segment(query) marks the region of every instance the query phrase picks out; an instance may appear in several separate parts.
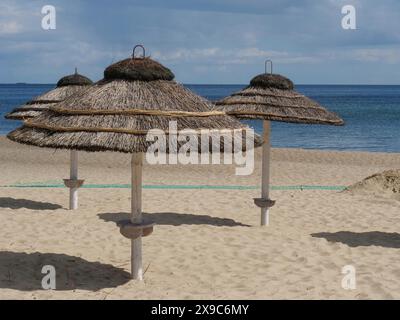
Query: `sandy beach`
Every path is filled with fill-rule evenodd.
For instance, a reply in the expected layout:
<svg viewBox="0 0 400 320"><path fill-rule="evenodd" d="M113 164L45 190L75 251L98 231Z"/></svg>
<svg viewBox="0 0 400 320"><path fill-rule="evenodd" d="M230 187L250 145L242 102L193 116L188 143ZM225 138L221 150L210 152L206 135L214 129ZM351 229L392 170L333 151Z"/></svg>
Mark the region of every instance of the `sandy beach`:
<svg viewBox="0 0 400 320"><path fill-rule="evenodd" d="M127 217L130 209L130 188L83 188L79 190L79 210L68 211L68 188L26 188L5 186L32 183L59 183L69 175L69 153L19 145L0 137L0 299L306 299L400 299L400 265L399 201L384 195L342 192L335 190L308 190L272 189L271 198L277 201L271 212L270 227L259 227L260 212L251 199L259 196L261 150L256 151L255 172L250 176L235 176L235 167L231 165L183 165L144 166L144 185L159 186L177 185L248 186L241 189L144 188L143 193L143 211L157 223L152 235L143 239L145 279L142 283L129 280L130 256L130 242L119 233L116 221ZM309 186L348 186L374 173L400 167L400 154L318 151L294 149L272 149L272 185L284 187L304 185ZM80 153L79 174L86 184L128 184L130 180L130 155L116 153ZM57 272L57 290L46 291L41 288L42 265L54 265ZM342 289L342 267L352 264L356 269L356 290Z"/></svg>

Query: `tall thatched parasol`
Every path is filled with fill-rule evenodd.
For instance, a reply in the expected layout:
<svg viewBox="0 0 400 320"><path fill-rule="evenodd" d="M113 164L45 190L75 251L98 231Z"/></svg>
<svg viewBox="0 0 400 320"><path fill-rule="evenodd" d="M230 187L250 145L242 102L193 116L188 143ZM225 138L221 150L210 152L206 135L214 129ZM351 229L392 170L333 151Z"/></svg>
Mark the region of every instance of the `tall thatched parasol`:
<svg viewBox="0 0 400 320"><path fill-rule="evenodd" d="M263 141L261 198L254 199L256 205L261 208L261 225L269 225L269 208L273 206L276 202L269 198L270 162L270 121L277 121L294 123L313 124L343 125L344 121L335 114L327 110L314 101L299 93L294 90L294 86L291 80L278 74L272 74L272 61L268 59L265 63L265 73L258 75L252 79L249 86L244 89L216 102L217 110L221 110L240 119L258 119L263 120ZM271 72L267 73L268 62L271 66Z"/></svg>
<svg viewBox="0 0 400 320"><path fill-rule="evenodd" d="M88 78L78 73L77 68L75 68L75 73L61 78L57 83L56 88L41 95L33 99L21 106L13 110L9 113L5 115L5 119L16 120L24 120L33 118L39 116L44 111L54 106L58 103L73 95L83 91L89 85L94 83ZM65 185L70 189L69 210L74 210L78 208L78 188L83 185L84 180L78 180L78 154L76 150L71 150L70 159L70 179L64 179Z"/></svg>
<svg viewBox="0 0 400 320"><path fill-rule="evenodd" d="M199 138L198 129L214 129L213 134L218 135L221 130L237 130L241 133L247 128L232 117L226 116L224 112L212 111L213 105L205 99L198 96L174 81L174 74L168 69L157 62L145 56L144 48L140 46L135 46L132 57L116 63L106 68L103 80L91 86L82 93L69 98L30 121L25 122L23 126L8 134L9 139L22 143L44 147L91 151L114 151L132 153L132 179L131 220L120 223L120 231L124 236L131 239L132 257L132 278L142 280L142 237L151 234L154 223L142 220L141 192L143 155L154 142L146 140L146 136L151 129L160 129L168 135L171 146L165 151L170 153L184 142L172 139L174 135L189 129L194 131ZM170 131L170 120L177 122L177 132ZM136 47L141 47L144 51L142 57L135 57ZM207 140L208 149L215 150L213 143Z"/></svg>

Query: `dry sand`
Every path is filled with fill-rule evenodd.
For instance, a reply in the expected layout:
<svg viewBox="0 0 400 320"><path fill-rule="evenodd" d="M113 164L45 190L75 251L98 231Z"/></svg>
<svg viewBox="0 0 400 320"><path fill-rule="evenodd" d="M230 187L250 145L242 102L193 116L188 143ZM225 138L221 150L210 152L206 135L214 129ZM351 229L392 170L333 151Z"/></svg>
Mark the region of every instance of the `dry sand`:
<svg viewBox="0 0 400 320"><path fill-rule="evenodd" d="M348 187L346 190L347 191L354 194L369 194L375 197L385 197L398 200L400 201L400 170L399 169L395 170L386 170L386 171L374 174Z"/></svg>
<svg viewBox="0 0 400 320"><path fill-rule="evenodd" d="M259 227L259 210L253 203L252 197L259 197L259 190L205 190L143 189L143 210L158 223L152 235L144 239L144 255L145 281L141 283L129 280L130 259L130 241L121 236L115 222L127 215L130 209L130 189L80 189L80 208L76 212L68 211L68 190L61 188L8 188L0 187L0 299L11 299L267 299L295 298L330 299L400 298L400 201L377 195L318 190L292 190L272 191L272 196L277 202L271 213L270 227ZM290 149L273 149L272 154L272 184L276 186L311 185L346 186L362 180L373 173L400 167L400 154L310 151ZM0 140L0 186L18 183L57 181L68 176L69 153L23 146L7 141L3 136ZM260 151L256 152L256 171L248 177L234 176L234 166L144 166L144 185L176 184L257 186L260 179ZM112 153L80 154L80 175L89 184L109 183L124 184L130 182L130 155ZM47 291L41 289L41 267L46 264L55 265L57 272L57 290ZM356 269L356 290L346 290L341 287L344 265L353 265Z"/></svg>

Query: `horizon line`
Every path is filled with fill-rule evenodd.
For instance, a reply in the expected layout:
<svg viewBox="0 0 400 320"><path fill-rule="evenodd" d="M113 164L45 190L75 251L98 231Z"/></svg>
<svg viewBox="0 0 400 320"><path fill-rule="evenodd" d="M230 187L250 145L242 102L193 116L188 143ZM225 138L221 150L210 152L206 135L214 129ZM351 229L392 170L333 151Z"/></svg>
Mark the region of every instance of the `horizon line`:
<svg viewBox="0 0 400 320"><path fill-rule="evenodd" d="M312 83L300 83L296 84L295 82L295 87L296 85L303 86L357 86L400 86L400 84L370 84L350 83L343 84L335 83L314 84ZM205 85L226 86L246 86L250 84L227 83L185 83L177 81L179 83L185 85ZM14 82L12 83L0 83L0 85L56 85L56 83L42 83L18 82Z"/></svg>

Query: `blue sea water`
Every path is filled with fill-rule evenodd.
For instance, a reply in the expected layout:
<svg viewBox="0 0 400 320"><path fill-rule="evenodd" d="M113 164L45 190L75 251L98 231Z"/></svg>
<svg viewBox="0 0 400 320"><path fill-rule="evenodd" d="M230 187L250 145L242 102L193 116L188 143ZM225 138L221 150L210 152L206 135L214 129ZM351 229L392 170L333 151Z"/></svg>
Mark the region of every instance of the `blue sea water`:
<svg viewBox="0 0 400 320"><path fill-rule="evenodd" d="M20 121L10 120L5 119L3 116L14 108L19 106L32 98L52 89L56 86L52 84L31 84L27 85L23 84L0 84L0 135L4 135L15 128L22 124Z"/></svg>
<svg viewBox="0 0 400 320"><path fill-rule="evenodd" d="M309 125L291 124L276 122L272 122L272 147L282 147L316 149L347 150L382 152L400 152L400 86L374 86L352 85L299 85L295 88L300 92L314 99L330 110L340 115L346 122L345 126L341 127L317 125ZM21 122L4 119L4 114L33 97L52 89L55 85L49 84L0 84L0 134L5 134L18 126ZM244 85L187 85L188 88L211 100L218 100L244 87ZM260 134L262 130L262 121L244 121L254 128Z"/></svg>
<svg viewBox="0 0 400 320"><path fill-rule="evenodd" d="M271 138L273 147L282 147L312 149L348 150L378 152L400 152L400 86L338 85L297 85L296 90L317 101L331 111L335 112L343 118L346 125L341 127L322 125L313 125L293 124L278 122L272 122ZM190 85L189 88L201 95L211 100L216 100L242 88L242 85L233 86L229 85L224 86ZM258 134L262 132L262 121L251 120L245 122L252 126Z"/></svg>

